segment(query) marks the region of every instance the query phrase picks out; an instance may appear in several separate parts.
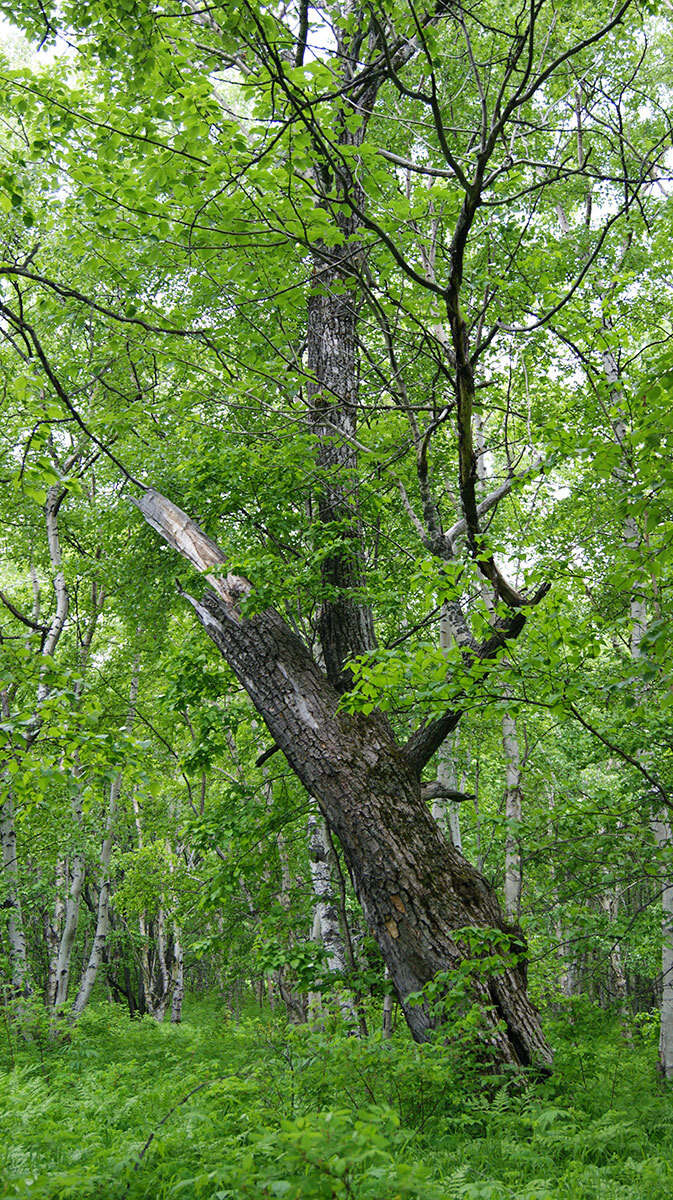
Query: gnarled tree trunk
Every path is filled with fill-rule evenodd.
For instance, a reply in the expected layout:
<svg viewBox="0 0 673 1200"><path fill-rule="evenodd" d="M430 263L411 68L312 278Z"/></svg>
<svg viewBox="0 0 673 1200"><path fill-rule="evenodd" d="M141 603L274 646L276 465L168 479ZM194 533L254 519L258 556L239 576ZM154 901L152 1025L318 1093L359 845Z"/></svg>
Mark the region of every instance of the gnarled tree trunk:
<svg viewBox="0 0 673 1200"><path fill-rule="evenodd" d="M278 745L338 836L369 926L379 945L414 1039L427 1040L437 1020L424 1005L411 1005L407 999L442 971L460 970L468 954L458 932L465 927L508 929L493 891L483 876L442 836L421 796L420 771L459 717L449 713L418 732L404 747L398 745L383 714L351 716L338 711L339 694L313 660L305 645L273 609L250 618L242 617L237 602L251 591L248 580L223 572L224 554L181 510L150 488L137 503L146 520L179 552L206 574L211 587L200 601L188 596L202 624L247 691ZM513 967L489 978L473 978L473 999L483 1007L488 1041L500 1063L550 1065L552 1056L541 1030L539 1016L526 993L522 970ZM490 656L493 638L483 652Z"/></svg>

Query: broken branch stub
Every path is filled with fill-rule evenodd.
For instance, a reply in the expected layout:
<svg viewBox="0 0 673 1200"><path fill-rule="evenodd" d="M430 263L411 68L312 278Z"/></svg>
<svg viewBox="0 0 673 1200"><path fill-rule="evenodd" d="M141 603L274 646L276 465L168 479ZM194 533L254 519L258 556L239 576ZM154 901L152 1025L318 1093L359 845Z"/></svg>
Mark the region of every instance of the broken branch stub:
<svg viewBox="0 0 673 1200"><path fill-rule="evenodd" d="M205 575L208 582L226 604L231 618L240 619L237 609L237 603L251 592L252 586L248 580L241 576L232 573L224 574L221 569L227 560L222 550L185 512L155 489L149 487L139 499L132 498L134 504L138 507L148 524L174 549L190 562L200 572ZM213 573L213 568L221 568Z"/></svg>

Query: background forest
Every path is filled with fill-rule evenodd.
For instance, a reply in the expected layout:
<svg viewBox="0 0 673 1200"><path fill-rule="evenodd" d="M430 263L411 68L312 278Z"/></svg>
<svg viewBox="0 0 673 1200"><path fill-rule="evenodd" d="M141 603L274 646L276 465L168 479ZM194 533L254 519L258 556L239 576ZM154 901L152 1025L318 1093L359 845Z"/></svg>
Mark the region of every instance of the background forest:
<svg viewBox="0 0 673 1200"><path fill-rule="evenodd" d="M656 2L398 3L93 0L55 5L16 0L0 48L0 786L1 1193L4 1197L435 1197L667 1199L672 1193L673 917L671 614L673 571L672 101L670 3Z"/></svg>

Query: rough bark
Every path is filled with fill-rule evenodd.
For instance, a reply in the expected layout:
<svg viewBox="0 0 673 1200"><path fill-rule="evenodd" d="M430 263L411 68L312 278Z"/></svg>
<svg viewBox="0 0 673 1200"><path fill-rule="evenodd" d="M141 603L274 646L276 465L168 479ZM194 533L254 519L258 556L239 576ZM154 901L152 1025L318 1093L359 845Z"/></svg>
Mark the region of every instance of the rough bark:
<svg viewBox="0 0 673 1200"><path fill-rule="evenodd" d="M371 609L364 600L364 569L358 504L356 443L359 401L359 352L357 327L360 286L357 279L361 264L360 219L356 214L366 206L360 179L338 157L317 145L313 173L317 195L326 197L321 203L344 239L340 245L316 244L308 303L306 354L309 379L307 391L309 425L317 443L316 531L329 539L331 547L322 564L323 599L318 630L326 675L336 689L344 692L351 685L347 662L376 645ZM337 113L336 147L352 148L362 145L381 81L373 75L367 83ZM354 35L340 29L338 21L334 26L343 89L351 88L359 67L364 29ZM360 123L352 129L352 112L357 111ZM370 19L360 12L358 22Z"/></svg>
<svg viewBox="0 0 673 1200"><path fill-rule="evenodd" d="M338 711L339 695L315 663L304 644L272 609L248 619L241 616L236 601L251 589L248 581L223 573L224 554L183 512L151 489L137 503L146 520L205 574L211 586L201 601L188 596L202 624L247 691L275 741L337 835L369 925L378 942L414 1038L427 1041L437 1021L424 1005L410 1005L408 998L441 972L458 970L465 964L466 950L458 932L465 927L507 929L492 887L441 834L421 797L420 768L433 751L424 738L412 740L412 753L397 746L386 719L380 714L350 716ZM550 1065L552 1056L541 1032L539 1016L527 996L521 969L508 967L489 979L475 978L472 985L473 999L482 1006L487 1038L499 1063Z"/></svg>
<svg viewBox="0 0 673 1200"><path fill-rule="evenodd" d="M318 442L317 465L320 473L317 496L318 528L339 545L325 559L322 566L322 580L326 595L321 607L319 635L327 676L338 689L349 687L349 675L344 669L349 659L374 647L374 633L371 612L361 600L364 579L361 558L355 483L356 456L354 446L357 424L358 377L355 298L352 289L342 294L344 269L333 253L329 267L322 262L316 264L308 307L307 350L308 369L312 377L309 392L311 426Z"/></svg>

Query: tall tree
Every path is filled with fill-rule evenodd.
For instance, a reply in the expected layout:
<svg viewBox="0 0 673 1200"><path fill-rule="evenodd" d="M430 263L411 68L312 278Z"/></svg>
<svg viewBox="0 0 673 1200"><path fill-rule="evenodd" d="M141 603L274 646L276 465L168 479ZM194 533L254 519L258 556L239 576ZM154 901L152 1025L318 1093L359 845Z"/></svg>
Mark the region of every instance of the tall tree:
<svg viewBox="0 0 673 1200"><path fill-rule="evenodd" d="M666 137L659 129L639 148L644 119L635 78L642 47L639 28L623 24L633 5L574 5L561 21L550 2L519 7L448 5L421 13L411 5L262 7L134 5L133 30L124 26L128 8L93 5L63 13L22 4L23 19L48 35L65 20L101 93L68 93L58 76L35 86L13 76L5 85L30 105L39 90L59 166L73 192L59 195L61 217L81 231L77 199L86 195L86 221L109 238L101 262L89 236L79 278L48 249L27 253L20 237L4 265L3 319L45 377L67 420L76 422L132 481L154 479L221 529L222 550L156 489L145 490L138 503L145 518L210 580L210 591L193 606L337 836L414 1035L425 1039L436 1020L426 1007L406 1002L440 971L463 969L470 952L460 932L467 926L507 930L492 887L436 829L423 795L421 774L460 718L474 683L525 625L523 610L541 600L550 581L532 576L525 590L508 581L487 527L499 503L532 472L511 453L509 391L500 378L502 358L522 339L540 337L539 370L544 375L545 333L608 250L619 222L645 201ZM411 721L387 715L378 692L358 710L357 672L377 661L373 608L389 629L413 597L401 601L410 536L416 536L450 607L456 646L426 707ZM497 1059L523 1063L551 1060L519 964L472 982ZM83 330L93 321L102 338L85 371L111 396L127 396L126 412L101 416L57 348L43 310L45 295L54 326L65 304ZM548 252L549 231L559 195L573 208L588 176L603 189L607 201L581 233L586 249L580 263ZM489 392L502 424L503 477L488 496L479 498L474 413ZM584 122L596 133L594 158L574 156L575 77L588 78L593 100ZM454 583L486 578L498 598L492 629L482 613L467 620ZM381 527L381 493L399 482L405 512ZM379 535L404 552L381 572L375 560ZM124 213L122 232L141 249L133 263L110 228ZM176 413L190 416L189 434L179 433ZM399 462L400 481L386 473Z"/></svg>

